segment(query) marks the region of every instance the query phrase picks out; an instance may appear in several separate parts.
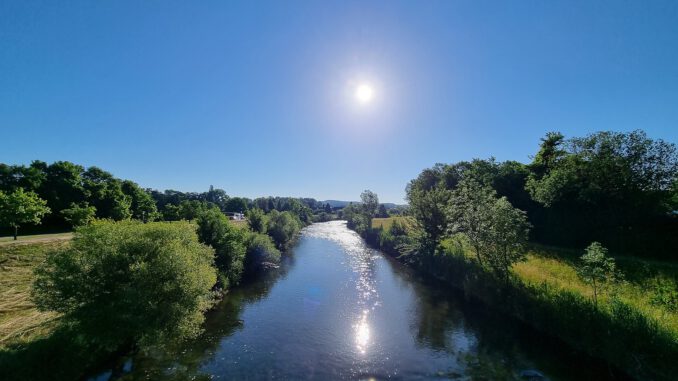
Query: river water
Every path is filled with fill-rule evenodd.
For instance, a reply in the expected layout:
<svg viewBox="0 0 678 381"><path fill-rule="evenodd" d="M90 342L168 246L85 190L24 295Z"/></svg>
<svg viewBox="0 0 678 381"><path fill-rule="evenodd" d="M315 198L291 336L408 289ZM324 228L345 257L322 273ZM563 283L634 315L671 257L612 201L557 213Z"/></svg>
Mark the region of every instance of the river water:
<svg viewBox="0 0 678 381"><path fill-rule="evenodd" d="M543 337L513 320L493 313L482 306L466 302L462 295L433 283L377 251L368 248L359 236L346 228L345 221L312 224L303 230L300 238L279 269L234 290L207 317L204 334L194 341L144 351L124 360L116 370L99 375L95 380L241 380L254 379L326 380L339 379L362 380L404 379L409 380L522 380L538 373L546 380L591 380L612 379L611 373L604 365L573 352L558 342Z"/></svg>

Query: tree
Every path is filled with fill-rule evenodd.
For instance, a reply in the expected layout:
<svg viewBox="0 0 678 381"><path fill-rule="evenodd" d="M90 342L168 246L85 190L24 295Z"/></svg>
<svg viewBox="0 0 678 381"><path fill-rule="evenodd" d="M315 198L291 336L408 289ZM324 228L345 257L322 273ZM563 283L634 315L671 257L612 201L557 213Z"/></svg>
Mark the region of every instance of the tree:
<svg viewBox="0 0 678 381"><path fill-rule="evenodd" d="M266 233L267 218L265 214L261 209L257 208L253 208L248 211L247 214L248 223L250 228L253 232L262 233Z"/></svg>
<svg viewBox="0 0 678 381"><path fill-rule="evenodd" d="M301 223L295 215L289 211L281 212L274 210L270 212L267 227L267 232L273 239L279 249L282 250L286 249L292 240L301 229Z"/></svg>
<svg viewBox="0 0 678 381"><path fill-rule="evenodd" d="M37 193L31 192L26 192L21 188L17 188L13 193L6 194L0 190L0 226L8 226L14 228L14 240L17 240L18 228L24 224L40 224L41 220L46 214L50 213L50 209L47 205L46 201L38 197Z"/></svg>
<svg viewBox="0 0 678 381"><path fill-rule="evenodd" d="M193 200L184 200L179 204L177 212L179 218L186 220L191 221L195 219L201 214L210 209L216 209L214 205L203 201Z"/></svg>
<svg viewBox="0 0 678 381"><path fill-rule="evenodd" d="M130 210L132 218L140 220L144 222L150 222L158 219L160 215L158 212L156 204L154 200L148 192L140 187L135 183L128 180L123 180L121 187L123 193L130 197L131 201Z"/></svg>
<svg viewBox="0 0 678 381"><path fill-rule="evenodd" d="M421 232L418 242L428 251L435 250L439 243L441 238L447 229L449 224L448 215L448 206L452 193L445 185L443 179L444 167L441 165L437 165L432 169L426 169L415 179L411 181L406 188L406 198L409 204L408 212L414 218L417 224L415 231Z"/></svg>
<svg viewBox="0 0 678 381"><path fill-rule="evenodd" d="M607 256L607 249L597 242L592 242L586 249L585 253L581 258L581 263L578 268L578 272L580 276L584 281L592 286L594 303L596 307L599 293L605 283L615 281L617 277L616 265L614 259Z"/></svg>
<svg viewBox="0 0 678 381"><path fill-rule="evenodd" d="M254 232L250 232L245 239L246 253L244 263L244 271L249 274L253 274L263 269L267 266L276 265L280 262L281 253L276 247L271 237L265 234Z"/></svg>
<svg viewBox="0 0 678 381"><path fill-rule="evenodd" d="M489 234L483 235L488 241L483 245L488 248L487 253L488 261L493 268L504 277L505 281L508 283L510 271L510 267L515 263L524 259L526 254L526 246L530 225L527 220L525 212L512 206L505 196L494 201L491 211Z"/></svg>
<svg viewBox="0 0 678 381"><path fill-rule="evenodd" d="M213 265L214 250L198 242L194 229L187 223L155 223L143 224L137 221L114 222L110 221L98 221L77 230L71 244L49 255L44 263L36 269L32 298L40 310L51 310L61 313L65 322L76 325L81 340L85 339L109 350L127 349L140 341L154 342L158 338L192 337L198 333L204 318L203 313L211 304L211 289L217 278Z"/></svg>
<svg viewBox="0 0 678 381"><path fill-rule="evenodd" d="M62 210L61 213L66 221L70 223L74 228L77 227L88 225L95 219L96 212L96 208L94 206L90 206L86 201L80 204L72 203L70 208Z"/></svg>
<svg viewBox="0 0 678 381"><path fill-rule="evenodd" d="M43 199L47 201L47 206L55 213L48 220L58 219L55 223L61 222L59 212L64 209L68 208L73 202L78 203L86 201L86 195L87 191L83 188L83 179L82 174L85 169L81 166L65 161L59 161L48 165L42 162L32 162L31 167L40 170L44 173L44 178L39 187L36 193Z"/></svg>
<svg viewBox="0 0 678 381"><path fill-rule="evenodd" d="M490 235L493 222L493 216L496 199L496 194L494 190L489 187L482 185L473 179L469 178L461 181L458 185L457 189L453 192L447 212L449 223L448 231L452 234L461 232L466 236L474 250L479 263L483 265L483 260L490 241Z"/></svg>
<svg viewBox="0 0 678 381"><path fill-rule="evenodd" d="M665 250L670 250L678 245L676 240L671 244L655 234L664 226L676 226L678 219L672 218L671 187L678 177L678 152L674 144L649 138L641 131L622 133L605 131L578 138L564 139L560 133L550 133L543 139L541 148L530 166L532 172L527 180L526 187L533 199L545 207L545 228L549 243L576 245L596 241L614 245L618 249L631 250L650 247L661 247Z"/></svg>
<svg viewBox="0 0 678 381"><path fill-rule="evenodd" d="M388 212L384 204L380 204L379 207L378 211L376 216L380 218L387 218L388 216Z"/></svg>
<svg viewBox="0 0 678 381"><path fill-rule="evenodd" d="M360 194L361 202L360 209L366 221L368 229L372 227L371 223L373 219L377 213L379 206L379 200L377 194L369 190L365 190Z"/></svg>
<svg viewBox="0 0 678 381"><path fill-rule="evenodd" d="M245 198L237 197L232 197L225 202L224 212L230 212L243 213L247 211L249 204L249 200Z"/></svg>
<svg viewBox="0 0 678 381"><path fill-rule="evenodd" d="M234 226L222 212L216 208L211 208L201 211L198 215L196 219L198 227L197 232L200 242L210 246L215 249L215 263L219 272L218 276L220 285L223 289L227 289L231 285L238 285L244 268L245 249L244 240L244 232L240 229Z"/></svg>

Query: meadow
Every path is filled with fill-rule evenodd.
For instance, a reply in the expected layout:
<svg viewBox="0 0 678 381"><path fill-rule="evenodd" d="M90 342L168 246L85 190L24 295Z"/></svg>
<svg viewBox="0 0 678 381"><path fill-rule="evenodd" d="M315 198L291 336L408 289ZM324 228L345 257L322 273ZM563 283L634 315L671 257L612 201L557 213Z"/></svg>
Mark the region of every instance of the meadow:
<svg viewBox="0 0 678 381"><path fill-rule="evenodd" d="M58 314L51 312L44 312L38 311L30 299L31 288L34 277L33 270L37 265L45 260L47 253L67 243L66 241L46 241L48 242L6 244L0 245L0 350L9 345L26 343L49 333L56 325L58 318Z"/></svg>

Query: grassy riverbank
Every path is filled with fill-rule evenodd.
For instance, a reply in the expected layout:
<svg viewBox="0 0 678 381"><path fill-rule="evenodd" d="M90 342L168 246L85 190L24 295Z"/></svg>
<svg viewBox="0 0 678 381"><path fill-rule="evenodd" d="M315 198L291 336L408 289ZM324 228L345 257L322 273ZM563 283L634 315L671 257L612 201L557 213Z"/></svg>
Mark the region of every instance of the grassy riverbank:
<svg viewBox="0 0 678 381"><path fill-rule="evenodd" d="M0 245L0 350L10 345L26 343L48 334L55 327L58 314L51 312L44 312L38 311L30 299L30 292L34 276L33 271L36 266L44 261L48 252L69 243L62 240L55 241L41 241L33 243L20 243L8 245ZM50 237L34 236L43 239Z"/></svg>
<svg viewBox="0 0 678 381"><path fill-rule="evenodd" d="M668 262L653 261L630 257L615 258L626 279L620 283L608 284L596 307L592 300L592 289L577 276L576 266L582 253L578 251L536 245L532 245L525 260L512 266L509 286L488 268L478 265L470 248L453 239L445 239L442 244L442 250L432 257L422 259L414 265L423 271L463 290L466 294L508 314L512 315L590 355L604 359L634 376L644 379L670 379L678 370L678 365L672 360L678 356L678 316L676 294L678 283L678 265ZM370 244L397 256L393 242L398 240L388 231L398 217L374 221L372 232L366 235Z"/></svg>

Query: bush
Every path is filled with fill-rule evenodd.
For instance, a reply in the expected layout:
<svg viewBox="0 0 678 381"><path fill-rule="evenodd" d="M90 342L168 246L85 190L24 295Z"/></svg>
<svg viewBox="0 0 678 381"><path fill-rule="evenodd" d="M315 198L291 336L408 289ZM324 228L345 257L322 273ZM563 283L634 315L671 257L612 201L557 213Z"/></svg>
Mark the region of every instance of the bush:
<svg viewBox="0 0 678 381"><path fill-rule="evenodd" d="M258 233L266 233L266 229L267 219L265 214L260 208L255 208L248 211L247 214L248 223L251 230Z"/></svg>
<svg viewBox="0 0 678 381"><path fill-rule="evenodd" d="M300 220L292 213L287 211L285 212L279 212L276 210L270 211L267 229L268 233L274 241L277 247L281 250L286 249L291 241L292 241L300 230L302 225Z"/></svg>
<svg viewBox="0 0 678 381"><path fill-rule="evenodd" d="M245 271L248 274L253 274L258 272L265 268L269 264L279 265L281 255L279 250L276 247L271 237L264 234L254 232L249 234L246 240L246 253L244 265Z"/></svg>
<svg viewBox="0 0 678 381"><path fill-rule="evenodd" d="M42 265L37 268L32 297L39 309L56 311L64 314L65 323L76 326L86 340L113 351L142 341L164 337L190 337L197 333L204 318L203 313L211 303L210 291L216 280L216 272L213 266L214 250L199 243L193 228L188 223L154 223L97 221L91 225L78 229L70 246L52 253Z"/></svg>
<svg viewBox="0 0 678 381"><path fill-rule="evenodd" d="M226 290L231 285L238 284L242 274L244 266L243 262L245 257L245 240L244 231L234 226L220 210L216 209L209 209L200 213L197 217L197 221L198 227L197 231L200 242L210 246L215 249L215 262L218 272L219 286Z"/></svg>

